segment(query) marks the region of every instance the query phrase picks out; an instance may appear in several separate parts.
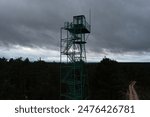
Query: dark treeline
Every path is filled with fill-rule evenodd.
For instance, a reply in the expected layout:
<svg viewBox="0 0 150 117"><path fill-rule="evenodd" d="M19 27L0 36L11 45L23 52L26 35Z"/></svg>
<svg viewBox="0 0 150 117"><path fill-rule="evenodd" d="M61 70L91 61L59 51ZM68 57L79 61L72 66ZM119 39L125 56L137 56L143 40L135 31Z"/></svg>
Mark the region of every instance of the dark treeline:
<svg viewBox="0 0 150 117"><path fill-rule="evenodd" d="M0 99L59 99L59 64L55 63L47 63L45 62L40 60L35 62L30 62L29 59L22 60L22 58L13 59L7 60L5 58L1 58L3 59L0 59Z"/></svg>
<svg viewBox="0 0 150 117"><path fill-rule="evenodd" d="M59 85L60 78L59 63L51 62L52 63L41 61L41 60L33 62L29 61L29 59L22 60L22 58L12 59L8 60L4 58L0 58L0 99L33 99L37 100L44 99L59 99L59 95L60 83ZM113 60L107 59L109 58L104 58L101 62L97 63L87 63L88 76L89 82L89 95L90 99L108 99L112 100L123 99L127 99L127 95L126 94L128 87L129 83L132 79L137 81L136 88L137 92L139 95L140 99L150 99L150 63L119 63Z"/></svg>

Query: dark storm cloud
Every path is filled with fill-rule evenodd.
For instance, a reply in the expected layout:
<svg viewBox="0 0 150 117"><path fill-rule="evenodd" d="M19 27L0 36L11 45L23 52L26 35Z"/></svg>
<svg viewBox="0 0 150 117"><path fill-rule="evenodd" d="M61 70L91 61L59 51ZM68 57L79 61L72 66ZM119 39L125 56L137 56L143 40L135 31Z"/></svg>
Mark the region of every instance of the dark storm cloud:
<svg viewBox="0 0 150 117"><path fill-rule="evenodd" d="M12 45L18 45L34 47L35 46L51 48L59 48L59 30L62 25L63 27L63 22L71 19L73 15L84 14L88 15L88 10L91 9L92 11L92 32L89 40L88 41L88 47L91 51L100 52L106 49L113 52L140 51L150 51L150 16L149 14L150 10L149 5L150 7L150 0L10 0L0 0L0 40L1 46L6 46L10 47Z"/></svg>
<svg viewBox="0 0 150 117"><path fill-rule="evenodd" d="M59 41L59 29L61 25L64 20L64 16L63 12L60 12L61 8L60 10L61 4L57 4L56 0L49 0L51 1L45 0L44 1L38 0L15 0L11 1L7 0L1 0L0 3L0 37L1 45L6 45L17 44L25 46L44 46L48 47L52 45L56 46L58 41ZM65 7L64 5L65 9L67 6Z"/></svg>
<svg viewBox="0 0 150 117"><path fill-rule="evenodd" d="M93 51L102 51L104 47L106 49L107 49L112 52L141 51L149 51L150 47L150 32L149 34L150 26L150 14L149 16L150 8L149 10L150 1L146 0L100 0L99 3L95 4L94 2L90 2L91 6L94 6L92 14L93 18L92 24L93 34L93 40L89 40L92 44L92 46L90 46Z"/></svg>

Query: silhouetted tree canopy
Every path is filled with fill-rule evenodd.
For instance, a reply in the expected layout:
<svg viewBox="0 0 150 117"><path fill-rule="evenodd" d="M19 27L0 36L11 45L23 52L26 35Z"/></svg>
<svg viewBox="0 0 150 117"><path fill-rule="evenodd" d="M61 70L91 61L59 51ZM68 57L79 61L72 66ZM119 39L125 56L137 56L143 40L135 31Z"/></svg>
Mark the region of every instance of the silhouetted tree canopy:
<svg viewBox="0 0 150 117"><path fill-rule="evenodd" d="M41 60L35 61L34 62L29 60L28 58L24 59L22 57L16 58L17 59L12 58L8 60L7 59L3 57L4 58L0 58L0 99L55 99L59 99L60 87L60 64L56 62L46 62ZM104 59L99 62L101 63L88 63L87 62L86 67L88 71L89 87L89 99L122 99L126 99L126 92L128 88L128 85L131 80L136 80L137 82L136 88L139 95L140 99L150 99L150 77L149 79L150 73L150 63L120 63L114 60L105 57Z"/></svg>

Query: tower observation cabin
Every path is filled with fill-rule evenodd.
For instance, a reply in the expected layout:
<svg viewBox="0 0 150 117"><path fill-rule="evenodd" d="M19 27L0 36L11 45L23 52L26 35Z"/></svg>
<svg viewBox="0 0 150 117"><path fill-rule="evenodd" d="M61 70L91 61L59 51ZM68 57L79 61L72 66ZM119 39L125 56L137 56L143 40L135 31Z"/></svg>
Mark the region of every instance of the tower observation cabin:
<svg viewBox="0 0 150 117"><path fill-rule="evenodd" d="M79 15L81 16L74 16L73 18L73 22L70 23L68 22L65 23L65 29L66 29L71 32L77 34L86 33L90 33L90 25L87 23L84 15Z"/></svg>

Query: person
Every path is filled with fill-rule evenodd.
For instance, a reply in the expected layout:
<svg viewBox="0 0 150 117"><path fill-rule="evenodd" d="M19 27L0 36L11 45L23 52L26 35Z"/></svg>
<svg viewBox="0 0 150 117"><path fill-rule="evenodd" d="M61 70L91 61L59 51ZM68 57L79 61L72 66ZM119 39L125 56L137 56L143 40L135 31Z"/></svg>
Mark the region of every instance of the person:
<svg viewBox="0 0 150 117"><path fill-rule="evenodd" d="M135 87L136 81L131 81L131 83L129 85L129 89L127 93L128 93L129 99L130 100L139 100L139 97L136 91L134 85Z"/></svg>

